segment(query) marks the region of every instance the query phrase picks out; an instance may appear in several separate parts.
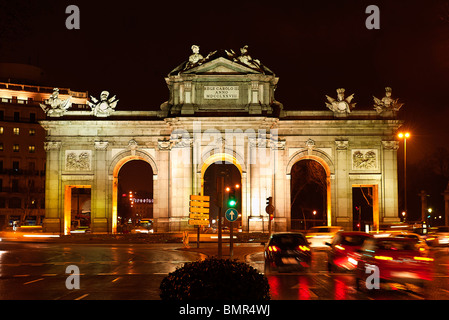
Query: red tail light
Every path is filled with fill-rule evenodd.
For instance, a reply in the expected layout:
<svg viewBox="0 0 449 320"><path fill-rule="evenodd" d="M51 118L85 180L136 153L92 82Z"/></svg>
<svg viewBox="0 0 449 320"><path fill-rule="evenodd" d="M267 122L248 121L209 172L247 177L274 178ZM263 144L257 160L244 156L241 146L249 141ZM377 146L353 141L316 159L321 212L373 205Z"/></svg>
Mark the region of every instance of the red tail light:
<svg viewBox="0 0 449 320"><path fill-rule="evenodd" d="M279 247L275 246L269 246L268 249L270 252L276 252L280 251L279 252L281 251Z"/></svg>

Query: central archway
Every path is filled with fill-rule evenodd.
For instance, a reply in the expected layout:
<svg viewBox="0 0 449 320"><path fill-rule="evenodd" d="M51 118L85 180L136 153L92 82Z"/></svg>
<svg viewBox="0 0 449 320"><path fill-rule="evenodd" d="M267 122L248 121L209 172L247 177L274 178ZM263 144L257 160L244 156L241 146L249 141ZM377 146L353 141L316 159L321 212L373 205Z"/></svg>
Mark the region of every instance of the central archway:
<svg viewBox="0 0 449 320"><path fill-rule="evenodd" d="M246 198L247 191L245 171L242 162L237 159L238 155L232 155L225 153L217 153L211 155L202 163L200 173L201 178L200 181L201 185L200 190L201 195L211 195L209 189L216 194L216 181L209 182L213 185L211 190L210 187L205 187L205 179L211 179L215 181L216 177L208 177L210 172L215 171L219 167L225 168L227 167L231 175L233 175L234 179L225 180L225 185L227 182L230 188L231 181L236 182L233 184L235 195L239 198L238 205L239 213L241 213L241 219L239 219L239 224L242 228L246 228L246 207L247 209ZM214 198L211 198L212 209L216 204L212 204ZM224 196L225 201L228 195L225 191ZM235 184L239 184L239 188L235 188ZM216 166L215 170L212 169ZM212 220L212 214L211 216L211 222Z"/></svg>

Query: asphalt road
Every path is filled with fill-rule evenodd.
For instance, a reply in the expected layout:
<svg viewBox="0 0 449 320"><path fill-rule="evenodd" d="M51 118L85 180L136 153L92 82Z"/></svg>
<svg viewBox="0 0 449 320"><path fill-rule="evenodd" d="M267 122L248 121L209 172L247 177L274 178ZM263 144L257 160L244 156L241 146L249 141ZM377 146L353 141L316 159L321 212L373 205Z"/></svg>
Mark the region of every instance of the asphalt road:
<svg viewBox="0 0 449 320"><path fill-rule="evenodd" d="M175 250L180 245L145 245L141 244L125 245L101 245L41 243L10 243L2 242L0 246L0 300L13 299L76 300L84 299L101 300L117 299L121 300L134 299L147 299L154 300L159 299L159 284L165 276L186 262L195 261L205 256L199 253ZM73 275L70 269L66 274L67 268L70 264L79 268L79 289L66 289L66 279L71 276L68 282L74 284Z"/></svg>
<svg viewBox="0 0 449 320"><path fill-rule="evenodd" d="M120 244L115 245L43 243L26 243L0 242L0 300L32 299L37 300L128 300L142 299L159 300L159 284L165 276L186 262L195 261L206 256L198 252L179 250L180 244ZM355 288L354 276L350 273L328 273L326 267L327 257L325 251L313 251L312 271L305 273L267 274L273 300L353 300L392 299L396 300L449 299L449 255L446 248L435 252L436 262L434 281L425 289L398 286L377 291L369 295L359 292ZM246 261L263 272L263 254L260 247L246 248L249 253L245 255ZM66 281L72 274L66 273L68 265L79 267L79 289L67 289Z"/></svg>
<svg viewBox="0 0 449 320"><path fill-rule="evenodd" d="M327 270L327 253L323 250L314 250L312 256L312 267L310 272L306 273L274 273L267 275L270 286L270 290L273 300L412 300L449 300L449 253L448 249L436 249L434 252L435 261L434 278L424 289L411 285L406 286L399 283L386 286L382 285L380 290L372 290L368 293L364 293L356 290L354 275L350 272L329 273ZM264 267L263 258L263 252L250 255L247 262L262 272Z"/></svg>

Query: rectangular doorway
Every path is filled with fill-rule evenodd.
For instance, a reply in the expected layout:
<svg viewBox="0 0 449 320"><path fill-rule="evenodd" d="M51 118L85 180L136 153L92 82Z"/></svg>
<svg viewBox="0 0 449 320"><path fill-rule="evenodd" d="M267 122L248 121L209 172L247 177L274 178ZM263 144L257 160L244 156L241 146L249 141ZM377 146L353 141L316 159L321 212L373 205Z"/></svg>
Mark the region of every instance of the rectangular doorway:
<svg viewBox="0 0 449 320"><path fill-rule="evenodd" d="M352 185L352 226L354 231L377 231L379 226L379 208L378 189L378 185Z"/></svg>
<svg viewBox="0 0 449 320"><path fill-rule="evenodd" d="M90 232L91 224L91 185L70 185L65 187L64 208L64 234L77 233L83 233Z"/></svg>

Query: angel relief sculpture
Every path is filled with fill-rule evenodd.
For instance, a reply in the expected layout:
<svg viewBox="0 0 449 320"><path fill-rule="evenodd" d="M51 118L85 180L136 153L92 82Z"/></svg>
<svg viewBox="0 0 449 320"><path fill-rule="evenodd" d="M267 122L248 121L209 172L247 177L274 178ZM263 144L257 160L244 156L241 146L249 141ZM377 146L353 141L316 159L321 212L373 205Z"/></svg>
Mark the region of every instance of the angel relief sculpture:
<svg viewBox="0 0 449 320"><path fill-rule="evenodd" d="M352 111L351 110L355 108L356 103L351 103L351 102L354 97L354 93L349 96L345 98L344 96L345 90L344 88L340 88L336 90L337 92L337 99L335 99L327 95L326 96L327 100L326 105L329 109L335 113L348 114Z"/></svg>
<svg viewBox="0 0 449 320"><path fill-rule="evenodd" d="M373 96L374 102L374 108L378 114L384 113L385 111L389 111L396 112L400 110L400 108L405 104L400 102L399 103L399 99L394 99L391 97L392 93L392 89L390 87L386 87L385 90L385 96L381 99L376 98L378 97Z"/></svg>
<svg viewBox="0 0 449 320"><path fill-rule="evenodd" d="M115 94L113 97L108 99L109 95L109 91L102 91L100 95L100 101L94 97L92 95L91 98L92 102L88 101L87 102L88 104L91 108L94 116L101 117L106 117L108 116L114 111L119 100L118 99L117 100Z"/></svg>
<svg viewBox="0 0 449 320"><path fill-rule="evenodd" d="M63 100L59 98L59 89L54 87L52 95L46 100L44 105L41 103L40 105L42 109L48 116L53 117L59 117L63 115L72 105L70 95L67 99Z"/></svg>

